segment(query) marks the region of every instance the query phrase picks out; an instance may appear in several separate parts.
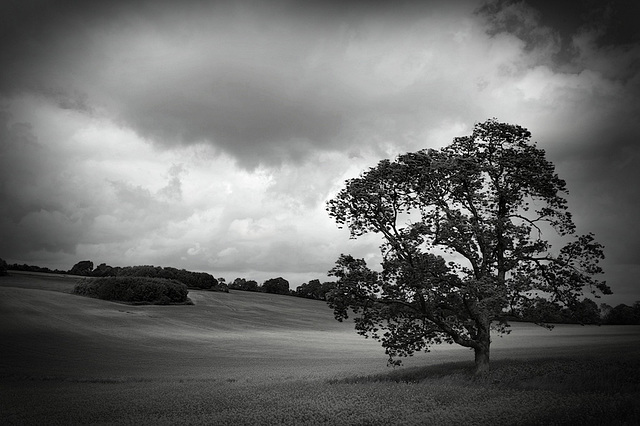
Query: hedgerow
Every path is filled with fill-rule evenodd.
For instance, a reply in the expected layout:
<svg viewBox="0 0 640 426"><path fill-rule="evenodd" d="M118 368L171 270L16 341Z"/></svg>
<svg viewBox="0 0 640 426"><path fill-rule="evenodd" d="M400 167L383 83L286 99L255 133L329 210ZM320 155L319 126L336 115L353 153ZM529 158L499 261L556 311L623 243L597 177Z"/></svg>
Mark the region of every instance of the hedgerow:
<svg viewBox="0 0 640 426"><path fill-rule="evenodd" d="M179 281L159 278L137 277L123 277L85 278L74 287L73 293L78 295L106 300L130 303L135 304L155 304L159 305L176 304L186 304L190 302L187 296L188 292L187 286Z"/></svg>
<svg viewBox="0 0 640 426"><path fill-rule="evenodd" d="M227 286L220 286L217 280L210 274L202 272L195 272L168 267L164 267L147 265L142 265L138 266L132 266L120 268L113 274L119 277L122 276L138 277L161 278L180 281L190 288L199 289L208 289L228 292Z"/></svg>

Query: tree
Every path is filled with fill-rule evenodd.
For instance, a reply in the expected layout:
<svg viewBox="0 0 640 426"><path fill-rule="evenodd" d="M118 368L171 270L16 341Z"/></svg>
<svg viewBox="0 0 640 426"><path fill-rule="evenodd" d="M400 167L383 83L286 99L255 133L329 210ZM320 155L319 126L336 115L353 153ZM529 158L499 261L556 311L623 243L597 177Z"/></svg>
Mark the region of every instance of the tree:
<svg viewBox="0 0 640 426"><path fill-rule="evenodd" d="M600 311L598 305L591 299L586 298L581 302L574 306L571 313L571 317L581 324L600 324L601 322Z"/></svg>
<svg viewBox="0 0 640 426"><path fill-rule="evenodd" d="M285 279L281 277L269 279L263 283L262 287L263 291L267 293L282 294L289 294L289 282Z"/></svg>
<svg viewBox="0 0 640 426"><path fill-rule="evenodd" d="M68 272L69 274L74 275L88 276L92 274L93 268L93 262L88 260L84 260L86 261L81 261L74 265Z"/></svg>
<svg viewBox="0 0 640 426"><path fill-rule="evenodd" d="M238 290L242 290L243 285L246 283L246 279L238 277L234 281L229 284L229 288L231 289Z"/></svg>
<svg viewBox="0 0 640 426"><path fill-rule="evenodd" d="M232 283L228 285L228 288L231 289L246 291L251 291L255 292L260 290L258 284L255 280L247 280L244 278L236 278Z"/></svg>
<svg viewBox="0 0 640 426"><path fill-rule="evenodd" d="M117 272L117 270L110 266L105 264L106 263L103 263L99 265L89 274L93 277L97 277L116 276Z"/></svg>
<svg viewBox="0 0 640 426"><path fill-rule="evenodd" d="M242 290L249 291L258 292L262 290L256 280L246 280L243 287L242 286Z"/></svg>
<svg viewBox="0 0 640 426"><path fill-rule="evenodd" d="M554 328L551 324L564 323L568 322L569 315L560 305L542 297L537 297L534 299L527 301L519 313L522 320L545 326L550 329Z"/></svg>
<svg viewBox="0 0 640 426"><path fill-rule="evenodd" d="M640 300L632 306L629 306L625 304L620 304L615 307L611 308L604 318L604 323L614 325L635 325L640 324Z"/></svg>
<svg viewBox="0 0 640 426"><path fill-rule="evenodd" d="M8 271L8 266L5 260L1 258L0 259L0 276L3 276L8 275L8 274L7 269Z"/></svg>
<svg viewBox="0 0 640 426"><path fill-rule="evenodd" d="M304 283L296 288L296 296L301 297L313 299L322 299L322 285L318 279L313 279L308 283Z"/></svg>
<svg viewBox="0 0 640 426"><path fill-rule="evenodd" d="M299 297L321 300L326 300L326 296L335 286L335 282L325 282L321 284L319 280L316 279L309 281L309 283L304 283L300 286L296 288L295 295Z"/></svg>
<svg viewBox="0 0 640 426"><path fill-rule="evenodd" d="M338 278L335 289L330 293L329 302L337 320L347 319L351 310L356 316L355 322L357 333L380 340L393 365L400 364L399 358L441 343L455 343L474 350L477 374L489 369L491 332L508 333L507 317L520 314L533 298L542 297L557 305L574 306L585 288L594 293L611 294L609 286L593 277L602 272L597 262L604 258L603 249L592 234L577 235L565 198L566 184L555 172L553 164L545 159L545 152L530 142L531 132L519 126L498 122L493 119L475 125L472 135L455 138L450 145L438 150L428 149L401 155L393 161L383 160L357 178L346 181L345 187L327 203L328 213L340 227L347 226L353 239L371 232L381 235L382 272L375 272L368 268L364 260L342 254L330 274ZM548 240L542 238L548 234L556 236L564 246L554 253Z"/></svg>
<svg viewBox="0 0 640 426"><path fill-rule="evenodd" d="M327 282L322 283L321 289L320 291L322 301L327 299L327 295L335 288L336 284L335 282L331 281Z"/></svg>

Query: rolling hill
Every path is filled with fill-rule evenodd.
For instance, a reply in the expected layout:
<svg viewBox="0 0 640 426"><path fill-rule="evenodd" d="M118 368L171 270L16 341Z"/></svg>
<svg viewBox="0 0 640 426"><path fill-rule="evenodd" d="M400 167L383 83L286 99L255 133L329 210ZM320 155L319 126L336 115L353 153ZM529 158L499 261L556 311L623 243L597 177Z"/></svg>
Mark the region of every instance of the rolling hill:
<svg viewBox="0 0 640 426"><path fill-rule="evenodd" d="M357 336L351 322L338 323L324 302L288 296L236 291L228 293L190 290L193 306L134 306L77 296L70 293L78 277L41 274L12 273L10 277L0 277L0 408L0 423L36 424L49 423L121 423L188 424L232 421L236 424L312 423L324 417L329 424L361 424L364 418L387 424L398 418L413 419L411 412L401 411L404 405L425 411L424 416L440 419L457 411L440 410L412 397L418 389L426 400L438 401L442 392L454 391L462 402L479 390L462 382L435 382L435 387L409 388L403 385L349 382L343 385L329 385L329 380L389 373L384 352L377 342ZM514 324L511 336L493 339L493 361L562 358L612 359L621 364L640 357L640 334L637 326L584 327L564 325L551 332L530 324ZM444 346L408 359L399 373L441 364L472 366L472 353L459 346ZM507 389L496 394L495 405L464 406L453 421L460 421L470 413L495 424L500 399L520 395ZM395 402L395 411L384 409L388 397L395 393L400 400ZM551 409L562 403L559 394L545 402ZM516 416L525 409L516 404L511 415Z"/></svg>

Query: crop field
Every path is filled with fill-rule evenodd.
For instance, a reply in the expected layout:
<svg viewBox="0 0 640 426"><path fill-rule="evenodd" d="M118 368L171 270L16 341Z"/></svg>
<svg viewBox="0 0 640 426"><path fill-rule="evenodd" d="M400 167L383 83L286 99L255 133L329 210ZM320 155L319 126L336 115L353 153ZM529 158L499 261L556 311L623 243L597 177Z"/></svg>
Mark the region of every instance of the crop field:
<svg viewBox="0 0 640 426"><path fill-rule="evenodd" d="M258 293L189 291L193 306L132 306L69 294L78 277L10 272L12 276L0 277L0 424L339 424L343 425L452 424L638 424L640 417L640 326L593 326L559 325L552 332L532 324L513 323L511 335L492 339L492 371L483 378L473 379L473 352L456 346L433 347L432 352L406 359L402 368L387 368L385 354L378 343L356 335L350 322L338 323L324 302L292 297Z"/></svg>

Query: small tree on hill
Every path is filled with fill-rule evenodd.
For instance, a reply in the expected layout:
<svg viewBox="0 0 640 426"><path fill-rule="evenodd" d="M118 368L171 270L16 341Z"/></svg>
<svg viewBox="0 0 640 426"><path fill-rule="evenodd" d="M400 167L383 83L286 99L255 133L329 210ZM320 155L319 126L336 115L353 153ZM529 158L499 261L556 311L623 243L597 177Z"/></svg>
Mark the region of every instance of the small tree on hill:
<svg viewBox="0 0 640 426"><path fill-rule="evenodd" d="M260 290L258 284L255 280L247 280L244 278L236 278L229 286L230 289L240 290L247 291L252 291L256 292Z"/></svg>
<svg viewBox="0 0 640 426"><path fill-rule="evenodd" d="M84 260L86 261L81 261L74 265L68 272L70 274L75 275L88 276L92 274L93 268L93 262L88 260Z"/></svg>
<svg viewBox="0 0 640 426"><path fill-rule="evenodd" d="M268 280L264 282L262 286L262 290L267 293L282 294L289 294L289 282L285 279L281 277L273 278Z"/></svg>
<svg viewBox="0 0 640 426"><path fill-rule="evenodd" d="M106 263L103 263L99 265L89 274L94 277L98 277L115 276L117 275L117 270L110 266L105 264Z"/></svg>
<svg viewBox="0 0 640 426"><path fill-rule="evenodd" d="M584 289L609 294L608 286L592 277L602 272L597 262L604 257L602 247L591 234L578 236L565 200L566 184L555 174L553 164L546 160L544 151L530 143L530 132L519 126L489 120L475 126L472 135L455 138L452 144L439 150L429 149L399 156L395 161L383 160L357 178L348 180L345 187L327 205L328 214L340 225L349 227L352 239L374 231L382 236L382 272L371 271L363 260L342 254L330 273L339 279L328 300L337 320L344 320L353 310L358 333L380 340L392 364L399 364L397 357L428 349L430 344L455 343L474 350L477 374L489 369L491 330L508 333L506 317L516 315L537 297L544 297L554 304L574 306ZM567 243L559 251L552 251L550 243L542 237L548 233L559 235Z"/></svg>
<svg viewBox="0 0 640 426"><path fill-rule="evenodd" d="M322 294L322 285L318 279L313 279L308 283L304 283L296 288L296 296L301 297L313 299L321 299L323 295Z"/></svg>

